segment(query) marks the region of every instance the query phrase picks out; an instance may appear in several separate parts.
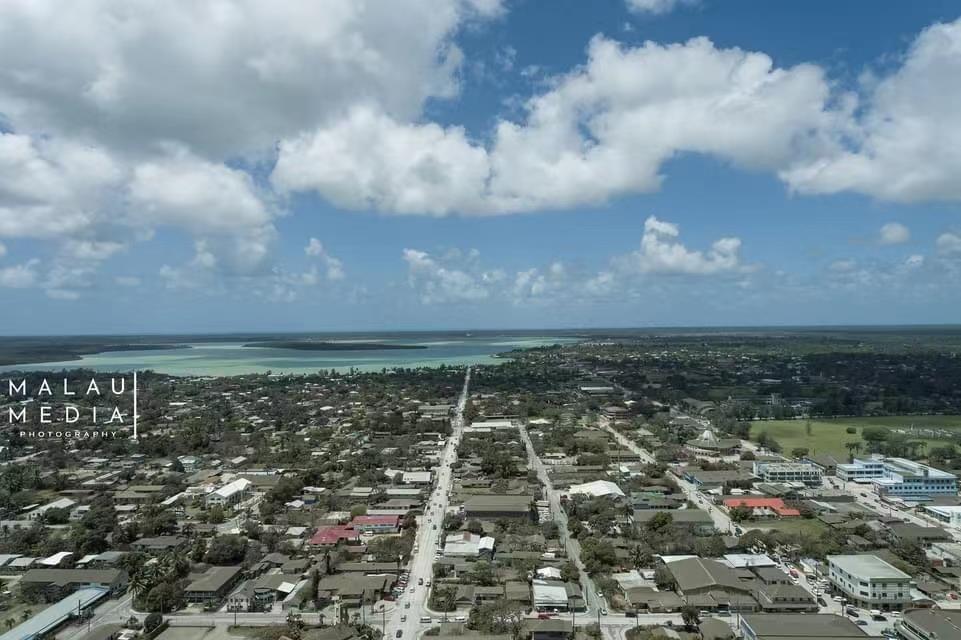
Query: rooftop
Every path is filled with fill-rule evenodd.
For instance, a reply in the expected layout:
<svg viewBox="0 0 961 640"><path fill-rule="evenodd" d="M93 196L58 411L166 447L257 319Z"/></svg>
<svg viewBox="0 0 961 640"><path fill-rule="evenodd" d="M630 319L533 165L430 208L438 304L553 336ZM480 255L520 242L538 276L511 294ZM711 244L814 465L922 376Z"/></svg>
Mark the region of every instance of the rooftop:
<svg viewBox="0 0 961 640"><path fill-rule="evenodd" d="M901 571L875 555L848 555L828 556L828 561L848 573L857 576L862 576L881 579L910 579L909 575Z"/></svg>

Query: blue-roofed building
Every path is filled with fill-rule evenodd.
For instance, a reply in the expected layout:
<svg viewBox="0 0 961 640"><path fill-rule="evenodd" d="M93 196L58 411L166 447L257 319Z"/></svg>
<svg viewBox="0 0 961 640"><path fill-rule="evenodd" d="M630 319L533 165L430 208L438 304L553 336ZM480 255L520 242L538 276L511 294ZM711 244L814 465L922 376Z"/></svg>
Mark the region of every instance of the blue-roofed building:
<svg viewBox="0 0 961 640"><path fill-rule="evenodd" d="M93 606L108 595L109 590L105 588L94 587L80 589L40 612L29 619L0 636L0 640L35 640L53 631L72 618Z"/></svg>

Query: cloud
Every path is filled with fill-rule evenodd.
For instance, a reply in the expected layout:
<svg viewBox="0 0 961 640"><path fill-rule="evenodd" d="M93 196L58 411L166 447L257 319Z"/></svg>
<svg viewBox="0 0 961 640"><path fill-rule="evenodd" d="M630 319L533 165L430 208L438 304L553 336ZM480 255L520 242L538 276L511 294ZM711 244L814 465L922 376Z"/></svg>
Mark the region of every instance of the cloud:
<svg viewBox="0 0 961 640"><path fill-rule="evenodd" d="M817 157L782 173L782 177L798 192L808 194L825 194L849 191L895 202L954 201L961 199L961 182L957 178L961 171L961 85L953 80L961 75L961 19L950 23L938 23L927 28L916 38L899 67L892 73L875 81L868 89L859 110L863 115L850 121L846 129L835 131L833 135L839 140L834 152Z"/></svg>
<svg viewBox="0 0 961 640"><path fill-rule="evenodd" d="M306 255L318 259L323 262L326 268L326 278L330 281L338 281L344 279L345 275L343 267L342 261L328 253L321 242L316 238L311 237L305 249Z"/></svg>
<svg viewBox="0 0 961 640"><path fill-rule="evenodd" d="M149 1L101 0L65 4L51 0L16 0L0 5L0 110L17 129L70 137L81 130L111 148L140 151L158 141L178 142L211 159L264 151L278 140L337 117L350 106L365 101L382 105L386 111L404 119L417 117L426 98L452 96L457 90L456 70L462 55L451 39L465 23L497 17L503 9L499 0L406 0L400 10L394 4L348 0L273 2L266 0L226 0L212 4L175 0L158 5Z"/></svg>
<svg viewBox="0 0 961 640"><path fill-rule="evenodd" d="M820 147L819 132L839 116L827 107L830 90L822 71L813 64L777 69L766 54L716 48L706 37L664 47L650 42L630 49L600 35L591 41L586 65L554 79L549 90L528 100L524 122L499 121L488 145L470 140L460 127L405 123L370 106L353 110L346 119L282 144L271 182L284 190L314 190L343 208L432 215L509 213L603 202L619 194L653 192L661 186L661 164L682 152L704 153L749 168L779 169Z"/></svg>
<svg viewBox="0 0 961 640"><path fill-rule="evenodd" d="M694 275L710 275L728 272L736 272L745 270L740 258L741 239L735 237L724 237L716 240L706 252L690 249L680 242L680 229L676 224L660 220L654 216L646 218L640 249L616 260L622 270L645 274Z"/></svg>
<svg viewBox="0 0 961 640"><path fill-rule="evenodd" d="M628 9L637 13L646 13L659 15L668 13L681 6L688 6L696 4L698 0L626 0Z"/></svg>
<svg viewBox="0 0 961 640"><path fill-rule="evenodd" d="M0 243L0 257L6 256L7 250L6 246L2 243Z"/></svg>
<svg viewBox="0 0 961 640"><path fill-rule="evenodd" d="M414 249L404 249L402 256L407 265L410 285L417 291L421 301L426 304L457 302L477 302L487 299L504 281L505 275L501 270L479 271L468 266L456 266L443 264L426 252Z"/></svg>
<svg viewBox="0 0 961 640"><path fill-rule="evenodd" d="M36 266L40 263L36 259L23 264L0 268L0 287L9 288L28 288L34 286L37 280Z"/></svg>
<svg viewBox="0 0 961 640"><path fill-rule="evenodd" d="M883 245L891 245L902 244L908 241L911 237L910 230L903 224L895 222L883 224L880 230L879 235L879 243Z"/></svg>
<svg viewBox="0 0 961 640"><path fill-rule="evenodd" d="M490 169L486 150L468 142L464 129L453 127L445 129L436 124L416 125L403 124L369 107L358 107L342 120L329 127L281 144L278 160L271 178L274 185L285 191L315 190L336 205L344 208L405 213L442 215L455 211L469 211L483 206L484 190Z"/></svg>
<svg viewBox="0 0 961 640"><path fill-rule="evenodd" d="M142 283L141 278L134 276L114 276L114 283L119 286L126 287L139 287Z"/></svg>
<svg viewBox="0 0 961 640"><path fill-rule="evenodd" d="M961 234L950 232L946 232L939 235L936 241L936 247L938 252L943 255L948 255L961 254Z"/></svg>

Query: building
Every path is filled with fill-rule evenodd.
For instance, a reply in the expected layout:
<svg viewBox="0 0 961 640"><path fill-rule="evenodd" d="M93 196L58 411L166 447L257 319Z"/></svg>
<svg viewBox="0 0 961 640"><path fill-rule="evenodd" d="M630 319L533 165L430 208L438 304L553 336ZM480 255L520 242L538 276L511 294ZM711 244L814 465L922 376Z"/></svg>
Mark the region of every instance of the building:
<svg viewBox="0 0 961 640"><path fill-rule="evenodd" d="M483 555L488 558L492 557L495 543L495 538L466 532L459 532L446 536L443 552L445 556L450 557L477 558Z"/></svg>
<svg viewBox="0 0 961 640"><path fill-rule="evenodd" d="M884 495L906 498L926 499L938 495L949 495L956 496L958 492L958 480L956 475L916 462L899 458L886 458L884 462L885 473L883 477L872 480L877 493Z"/></svg>
<svg viewBox="0 0 961 640"><path fill-rule="evenodd" d="M186 600L191 603L214 604L221 602L242 577L243 569L239 566L229 566L227 567L210 567L205 573L198 576L186 587L184 594Z"/></svg>
<svg viewBox="0 0 961 640"><path fill-rule="evenodd" d="M362 533L373 534L386 534L395 533L399 530L400 518L396 515L359 515L352 519L349 526L355 530Z"/></svg>
<svg viewBox="0 0 961 640"><path fill-rule="evenodd" d="M533 499L528 495L504 495L492 494L490 495L479 495L470 497L464 504L464 514L466 519L495 520L501 518L534 520Z"/></svg>
<svg viewBox="0 0 961 640"><path fill-rule="evenodd" d="M741 617L740 630L744 640L774 640L780 638L795 640L842 640L847 638L864 639L868 637L859 626L842 616L829 614L749 614Z"/></svg>
<svg viewBox="0 0 961 640"><path fill-rule="evenodd" d="M875 478L883 477L884 473L884 465L882 460L873 458L865 459L856 458L851 463L837 464L835 473L838 478L844 481L848 481L862 483L868 483Z"/></svg>
<svg viewBox="0 0 961 640"><path fill-rule="evenodd" d="M866 609L899 610L912 601L910 576L874 555L841 555L828 557L829 579L834 589L843 593L851 602Z"/></svg>
<svg viewBox="0 0 961 640"><path fill-rule="evenodd" d="M74 617L87 611L109 595L109 590L96 587L90 587L81 589L33 615L25 621L0 635L0 640L19 640L39 638L49 635Z"/></svg>
<svg viewBox="0 0 961 640"><path fill-rule="evenodd" d="M855 459L851 464L837 465L837 476L842 480L873 484L875 491L882 495L912 499L929 499L935 496L958 495L958 480L956 475L917 462L899 458L873 459Z"/></svg>
<svg viewBox="0 0 961 640"><path fill-rule="evenodd" d="M238 478L207 495L206 500L207 507L216 505L227 507L235 505L247 497L249 491L252 485L251 481L244 478Z"/></svg>
<svg viewBox="0 0 961 640"><path fill-rule="evenodd" d="M534 579L532 583L532 597L535 610L541 612L564 612L572 609L571 592L571 585L559 580L552 580Z"/></svg>
<svg viewBox="0 0 961 640"><path fill-rule="evenodd" d="M700 609L739 611L754 611L759 607L752 595L758 582L752 577L743 580L735 570L720 562L695 556L666 563L666 567L674 579L676 591L687 603Z"/></svg>
<svg viewBox="0 0 961 640"><path fill-rule="evenodd" d="M175 550L184 546L187 542L187 538L180 536L157 536L155 537L142 537L135 541L131 545L132 549L136 551L151 553L161 553Z"/></svg>
<svg viewBox="0 0 961 640"><path fill-rule="evenodd" d="M31 569L24 574L20 582L21 589L26 589L32 592L41 594L47 601L57 600L79 589L94 588L105 590L111 594L117 594L125 591L129 581L129 577L126 571L118 569Z"/></svg>
<svg viewBox="0 0 961 640"><path fill-rule="evenodd" d="M54 510L61 510L68 511L74 507L77 503L73 500L69 498L60 498L47 504L32 509L25 514L26 519L31 521L41 519L47 511Z"/></svg>
<svg viewBox="0 0 961 640"><path fill-rule="evenodd" d="M819 606L813 595L801 586L793 584L789 576L779 569L771 566L754 568L754 572L758 579L757 587L754 592L754 596L764 613L815 613L819 612Z"/></svg>
<svg viewBox="0 0 961 640"><path fill-rule="evenodd" d="M755 461L753 465L753 473L764 482L788 483L793 482L799 482L809 486L820 486L822 482L822 471L820 467L811 463L803 462L773 462Z"/></svg>
<svg viewBox="0 0 961 640"><path fill-rule="evenodd" d="M600 497L607 496L615 498L623 498L625 495L618 485L612 482L603 480L594 481L570 486L566 492L569 495L586 495L592 497Z"/></svg>
<svg viewBox="0 0 961 640"><path fill-rule="evenodd" d="M895 624L895 628L902 638L909 640L945 640L949 638L961 638L961 612L954 610L924 609L912 609L904 612L902 619Z"/></svg>
<svg viewBox="0 0 961 640"><path fill-rule="evenodd" d="M754 517L796 517L800 516L800 511L794 508L787 507L781 498L736 497L734 498L724 498L723 505L730 510L737 508L747 508L751 510Z"/></svg>
<svg viewBox="0 0 961 640"><path fill-rule="evenodd" d="M686 442L685 447L694 454L716 457L735 454L740 450L740 440L735 438L719 438L713 430L707 429L697 438Z"/></svg>
<svg viewBox="0 0 961 640"><path fill-rule="evenodd" d="M931 505L927 505L922 508L929 515L952 528L961 528L961 506L953 505L939 506Z"/></svg>
<svg viewBox="0 0 961 640"><path fill-rule="evenodd" d="M338 525L338 526L319 527L309 541L309 546L317 548L326 548L333 547L342 542L348 543L357 542L359 539L359 532L347 526Z"/></svg>

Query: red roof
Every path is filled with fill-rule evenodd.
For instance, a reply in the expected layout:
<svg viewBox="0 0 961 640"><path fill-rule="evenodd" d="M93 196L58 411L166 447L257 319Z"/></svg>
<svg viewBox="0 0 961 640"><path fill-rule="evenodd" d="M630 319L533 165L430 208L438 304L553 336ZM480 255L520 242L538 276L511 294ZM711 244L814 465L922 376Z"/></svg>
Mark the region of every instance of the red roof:
<svg viewBox="0 0 961 640"><path fill-rule="evenodd" d="M399 516L395 515L378 515L372 516L364 515L354 516L350 524L352 526L365 526L387 525L396 527L399 523Z"/></svg>
<svg viewBox="0 0 961 640"><path fill-rule="evenodd" d="M310 541L311 545L332 545L336 544L341 540L358 540L360 533L346 526L329 526L320 528L315 532Z"/></svg>
<svg viewBox="0 0 961 640"><path fill-rule="evenodd" d="M765 508L770 509L780 516L799 516L800 512L796 509L787 507L781 498L728 498L723 501L724 506L728 508L744 507L751 508Z"/></svg>

